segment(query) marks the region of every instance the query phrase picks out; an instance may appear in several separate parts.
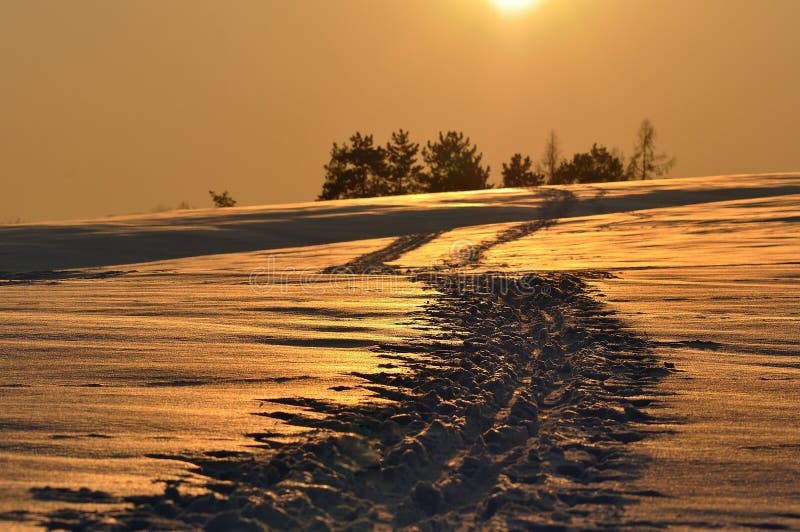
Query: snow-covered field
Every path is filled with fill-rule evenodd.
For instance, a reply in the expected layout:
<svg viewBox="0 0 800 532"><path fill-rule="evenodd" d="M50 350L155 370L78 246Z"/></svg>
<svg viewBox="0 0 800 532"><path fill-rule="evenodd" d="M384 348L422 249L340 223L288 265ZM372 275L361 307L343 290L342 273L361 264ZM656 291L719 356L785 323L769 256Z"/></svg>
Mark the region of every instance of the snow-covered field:
<svg viewBox="0 0 800 532"><path fill-rule="evenodd" d="M243 527L341 526L358 521L380 526L458 527L481 526L650 527L799 528L800 513L800 174L675 179L529 190L511 189L260 207L186 211L73 222L0 227L0 492L0 526L80 526ZM526 289L496 290L498 284L524 275Z"/></svg>

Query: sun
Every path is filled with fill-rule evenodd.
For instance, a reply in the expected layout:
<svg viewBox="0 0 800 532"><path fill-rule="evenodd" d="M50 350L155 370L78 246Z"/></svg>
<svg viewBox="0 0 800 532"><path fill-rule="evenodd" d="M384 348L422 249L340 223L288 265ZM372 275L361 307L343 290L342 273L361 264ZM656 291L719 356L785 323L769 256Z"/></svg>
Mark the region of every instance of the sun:
<svg viewBox="0 0 800 532"><path fill-rule="evenodd" d="M518 12L526 9L531 7L538 2L536 0L491 0L501 11L508 12Z"/></svg>

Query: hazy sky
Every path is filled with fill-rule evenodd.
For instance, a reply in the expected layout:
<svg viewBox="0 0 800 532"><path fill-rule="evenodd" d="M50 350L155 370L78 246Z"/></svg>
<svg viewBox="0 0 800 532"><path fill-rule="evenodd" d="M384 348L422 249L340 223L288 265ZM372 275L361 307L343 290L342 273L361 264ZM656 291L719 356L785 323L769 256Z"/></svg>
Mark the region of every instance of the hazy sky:
<svg viewBox="0 0 800 532"><path fill-rule="evenodd" d="M393 128L407 128L420 143L443 129L462 129L479 145L498 180L500 164L516 151L540 156L547 131L555 128L567 153L588 149L594 140L629 152L640 120L648 116L658 128L662 147L679 158L672 176L800 170L800 0L542 0L525 14L501 14L489 0L51 0L0 0L0 223L20 218L28 221L139 212L186 201L195 206L210 206L207 189L228 189L241 205L310 200L317 196L332 141L346 139L355 129L373 133L383 142Z"/></svg>

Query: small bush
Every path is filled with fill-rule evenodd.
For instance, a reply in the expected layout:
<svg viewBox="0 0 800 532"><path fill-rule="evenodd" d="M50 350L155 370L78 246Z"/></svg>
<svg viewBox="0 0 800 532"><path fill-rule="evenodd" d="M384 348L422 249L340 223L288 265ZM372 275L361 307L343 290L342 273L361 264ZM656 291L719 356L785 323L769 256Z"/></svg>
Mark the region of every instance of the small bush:
<svg viewBox="0 0 800 532"><path fill-rule="evenodd" d="M237 202L230 196L227 190L221 194L217 194L214 190L208 190L215 208L220 208L231 207L235 206Z"/></svg>

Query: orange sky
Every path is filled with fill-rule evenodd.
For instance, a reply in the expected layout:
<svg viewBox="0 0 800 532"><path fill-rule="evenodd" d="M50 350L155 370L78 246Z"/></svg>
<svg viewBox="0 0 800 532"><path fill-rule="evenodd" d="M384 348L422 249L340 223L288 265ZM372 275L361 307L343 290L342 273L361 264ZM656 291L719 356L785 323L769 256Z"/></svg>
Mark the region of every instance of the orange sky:
<svg viewBox="0 0 800 532"><path fill-rule="evenodd" d="M650 117L659 131L662 147L679 158L672 176L800 170L800 69L800 2L789 0L540 0L535 9L513 16L499 12L488 0L168 0L0 0L0 223L141 212L182 202L209 207L208 188L228 189L241 205L311 200L318 194L331 142L344 139L356 129L375 133L381 141L399 126L410 130L418 142L433 137L439 129L462 129L483 151L497 181L501 163L517 150L539 157L547 131L556 129L567 153L588 149L594 140L629 152L640 119Z"/></svg>

